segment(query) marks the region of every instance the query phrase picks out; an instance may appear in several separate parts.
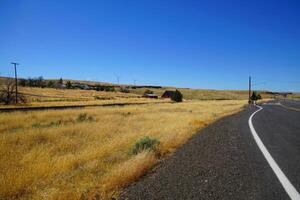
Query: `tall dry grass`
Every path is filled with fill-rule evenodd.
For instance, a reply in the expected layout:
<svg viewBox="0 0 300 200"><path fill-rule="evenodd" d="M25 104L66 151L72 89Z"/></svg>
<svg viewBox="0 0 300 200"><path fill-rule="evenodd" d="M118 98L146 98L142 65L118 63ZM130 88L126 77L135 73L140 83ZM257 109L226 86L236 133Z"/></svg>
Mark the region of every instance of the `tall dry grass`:
<svg viewBox="0 0 300 200"><path fill-rule="evenodd" d="M0 199L86 199L96 197L109 197L115 195L118 190L136 179L143 174L156 163L158 158L152 152L145 152L135 156L129 154L130 147L139 139L145 136L149 136L158 139L160 143L158 150L163 158L181 145L200 128L219 118L241 110L246 101L229 101L184 102L177 104L162 104L121 107L93 108L70 110L52 111L20 112L0 114Z"/></svg>

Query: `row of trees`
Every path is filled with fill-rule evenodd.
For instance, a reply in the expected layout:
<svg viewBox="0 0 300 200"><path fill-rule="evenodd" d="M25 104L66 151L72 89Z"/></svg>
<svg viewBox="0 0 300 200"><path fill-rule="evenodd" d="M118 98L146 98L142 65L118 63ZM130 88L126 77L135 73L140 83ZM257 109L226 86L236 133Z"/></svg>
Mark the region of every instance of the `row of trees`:
<svg viewBox="0 0 300 200"><path fill-rule="evenodd" d="M103 91L114 92L115 91L115 87L111 86L99 85L99 84L95 86L96 91Z"/></svg>
<svg viewBox="0 0 300 200"><path fill-rule="evenodd" d="M34 78L23 79L19 79L19 85L25 87L35 87L46 88L44 87L51 88L64 88L71 89L76 88L80 88L82 87L75 84L72 84L71 81L67 81L65 85L64 82L62 78L56 81L57 80L44 80L44 79L41 75L40 77ZM97 91L102 91L115 92L116 90L114 86L101 85L99 84L93 87L90 87L90 89L94 89ZM131 92L128 90L130 89L125 88L120 88L120 92L127 93Z"/></svg>
<svg viewBox="0 0 300 200"><path fill-rule="evenodd" d="M41 75L40 77L34 78L23 79L19 79L19 85L25 87L42 87L40 88L48 87L52 88L61 86L62 84L63 86L63 79L61 78L57 81L52 80L48 81L44 80L44 79Z"/></svg>

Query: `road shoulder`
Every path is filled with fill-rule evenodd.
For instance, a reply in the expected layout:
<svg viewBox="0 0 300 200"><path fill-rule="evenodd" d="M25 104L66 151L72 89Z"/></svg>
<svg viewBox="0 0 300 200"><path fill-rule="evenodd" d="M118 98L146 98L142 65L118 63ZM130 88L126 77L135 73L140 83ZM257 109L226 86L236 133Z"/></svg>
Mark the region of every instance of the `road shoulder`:
<svg viewBox="0 0 300 200"><path fill-rule="evenodd" d="M121 194L120 199L288 199L283 189L256 145L253 139L248 126L248 118L255 109L252 108L222 119L208 126L195 135L185 144L171 156L165 160L157 167L155 171L147 175L131 185Z"/></svg>

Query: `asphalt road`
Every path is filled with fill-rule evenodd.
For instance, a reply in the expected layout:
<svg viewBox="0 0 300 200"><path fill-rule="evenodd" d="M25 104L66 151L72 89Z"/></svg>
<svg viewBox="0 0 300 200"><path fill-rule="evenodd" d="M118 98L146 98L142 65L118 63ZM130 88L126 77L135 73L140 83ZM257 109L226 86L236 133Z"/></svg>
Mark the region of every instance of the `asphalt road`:
<svg viewBox="0 0 300 200"><path fill-rule="evenodd" d="M299 110L300 112L300 101L295 101L287 99L283 99L283 100L278 101L284 106L287 108L291 108L293 110Z"/></svg>
<svg viewBox="0 0 300 200"><path fill-rule="evenodd" d="M171 156L163 161L149 173L136 182L131 185L120 195L120 199L259 199L290 199L279 180L258 147L250 130L248 122L250 115L258 109L253 107L231 116L224 118L207 127L194 136L184 145ZM288 109L279 105L262 105L263 109L253 116L253 125L262 142L283 172L299 193L300 189L300 112L295 110ZM285 105L297 107L300 102L280 102Z"/></svg>

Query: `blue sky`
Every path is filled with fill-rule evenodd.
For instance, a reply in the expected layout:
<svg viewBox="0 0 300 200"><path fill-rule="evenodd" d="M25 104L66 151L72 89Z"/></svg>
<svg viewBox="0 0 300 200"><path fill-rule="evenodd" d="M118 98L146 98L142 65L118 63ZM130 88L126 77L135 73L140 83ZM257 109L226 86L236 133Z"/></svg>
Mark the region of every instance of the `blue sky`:
<svg viewBox="0 0 300 200"><path fill-rule="evenodd" d="M233 0L180 1L172 0L168 1L154 0L149 1L137 0L109 0L103 1L51 0L0 0L0 76L13 76L11 61L20 62L19 75L23 77L34 77L42 75L46 78L65 78L116 82L116 75L120 76L120 83L132 83L135 79L138 84L165 85L170 86L200 88L225 89L247 89L247 81L250 74L255 82L266 82L255 89L300 91L300 1L284 0L280 1L272 0L247 1Z"/></svg>

